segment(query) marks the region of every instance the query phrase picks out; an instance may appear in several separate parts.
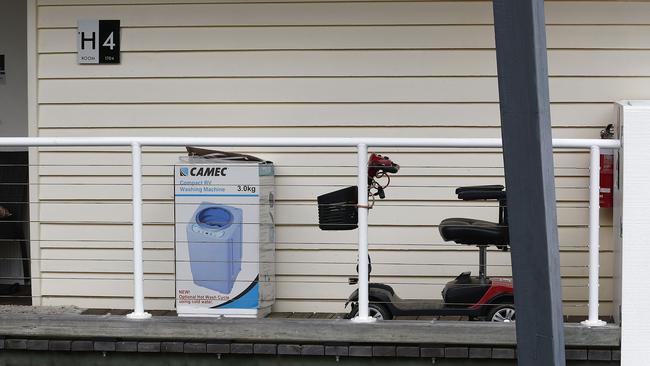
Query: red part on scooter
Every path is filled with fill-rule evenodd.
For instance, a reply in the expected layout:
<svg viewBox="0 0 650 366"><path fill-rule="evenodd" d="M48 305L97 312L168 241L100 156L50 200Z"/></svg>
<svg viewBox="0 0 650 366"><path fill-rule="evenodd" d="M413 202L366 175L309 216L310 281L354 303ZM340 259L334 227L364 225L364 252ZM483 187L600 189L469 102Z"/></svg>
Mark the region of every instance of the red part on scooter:
<svg viewBox="0 0 650 366"><path fill-rule="evenodd" d="M391 173L393 174L399 172L399 165L395 163L387 156L383 156L379 154L373 153L369 156L368 165L368 178L376 178L380 176L380 173Z"/></svg>

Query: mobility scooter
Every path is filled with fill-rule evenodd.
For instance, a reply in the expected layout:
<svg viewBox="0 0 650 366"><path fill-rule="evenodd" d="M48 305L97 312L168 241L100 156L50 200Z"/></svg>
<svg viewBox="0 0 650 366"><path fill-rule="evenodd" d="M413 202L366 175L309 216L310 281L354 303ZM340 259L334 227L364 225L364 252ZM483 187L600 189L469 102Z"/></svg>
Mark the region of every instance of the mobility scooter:
<svg viewBox="0 0 650 366"><path fill-rule="evenodd" d="M445 316L449 315L466 316L473 320L484 320L498 322L508 322L515 321L515 311L512 281L507 279L490 279L486 273L487 246L494 246L506 252L509 248L506 192L502 185L458 187L455 192L459 199L466 201L475 200L495 200L499 202L499 218L497 223L468 218L446 218L439 225L439 232L444 240L466 245L476 245L479 250L479 276L472 276L470 272L463 272L443 287L441 300L401 299L390 285L380 283L369 282L369 315L379 320L388 320L398 316ZM346 188L318 196L319 226L321 230L351 230L357 228L357 186ZM368 180L368 193L373 202L375 197L385 198L385 190L390 183L390 174L398 173L399 167L386 156L372 154L369 159ZM349 296L345 306L352 305L347 318L355 317L358 312L358 289ZM348 282L355 286L358 282L358 277L351 277ZM372 268L369 257L369 275ZM380 180L386 182L380 185Z"/></svg>

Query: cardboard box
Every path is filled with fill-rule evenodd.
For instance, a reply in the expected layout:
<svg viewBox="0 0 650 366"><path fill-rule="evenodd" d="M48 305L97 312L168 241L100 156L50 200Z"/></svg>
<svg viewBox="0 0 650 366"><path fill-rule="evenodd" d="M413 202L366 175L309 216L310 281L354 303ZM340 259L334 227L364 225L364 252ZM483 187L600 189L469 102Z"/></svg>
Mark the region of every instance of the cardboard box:
<svg viewBox="0 0 650 366"><path fill-rule="evenodd" d="M192 157L181 159L174 169L175 183L175 244L176 266L176 309L179 316L211 316L262 317L269 313L274 300L275 267L274 198L274 168L271 162L236 162L226 160Z"/></svg>

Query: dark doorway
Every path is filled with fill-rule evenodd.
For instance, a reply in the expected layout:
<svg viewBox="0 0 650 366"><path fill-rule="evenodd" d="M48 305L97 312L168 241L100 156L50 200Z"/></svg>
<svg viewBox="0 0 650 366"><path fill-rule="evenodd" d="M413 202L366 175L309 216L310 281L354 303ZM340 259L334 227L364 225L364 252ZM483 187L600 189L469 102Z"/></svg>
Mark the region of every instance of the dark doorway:
<svg viewBox="0 0 650 366"><path fill-rule="evenodd" d="M18 304L31 305L30 254L29 231L29 176L28 153L26 148L0 148L0 304ZM0 60L0 86L0 137L28 137L27 64L27 2L23 0L3 0L0 15Z"/></svg>
<svg viewBox="0 0 650 366"><path fill-rule="evenodd" d="M31 305L30 257L29 238L29 224L28 153L23 151L6 152L0 152L0 300L0 304L14 304Z"/></svg>

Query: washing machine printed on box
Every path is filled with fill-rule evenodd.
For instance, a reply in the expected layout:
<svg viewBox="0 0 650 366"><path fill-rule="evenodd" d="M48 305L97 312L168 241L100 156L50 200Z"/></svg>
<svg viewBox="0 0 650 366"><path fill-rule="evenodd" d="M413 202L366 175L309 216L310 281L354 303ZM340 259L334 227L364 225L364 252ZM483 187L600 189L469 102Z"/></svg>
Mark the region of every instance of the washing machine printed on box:
<svg viewBox="0 0 650 366"><path fill-rule="evenodd" d="M203 202L198 208L187 226L187 234L191 271L193 280L196 285L217 291L221 293L230 293L241 270L242 250L242 210L233 206L220 205L209 202Z"/></svg>
<svg viewBox="0 0 650 366"><path fill-rule="evenodd" d="M275 244L273 214L273 190L274 186L273 165L267 162L237 162L192 157L182 159L175 167L175 243L176 265L176 309L179 316L224 316L261 317L269 313L274 299L274 287L275 277L274 260Z"/></svg>

